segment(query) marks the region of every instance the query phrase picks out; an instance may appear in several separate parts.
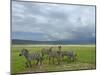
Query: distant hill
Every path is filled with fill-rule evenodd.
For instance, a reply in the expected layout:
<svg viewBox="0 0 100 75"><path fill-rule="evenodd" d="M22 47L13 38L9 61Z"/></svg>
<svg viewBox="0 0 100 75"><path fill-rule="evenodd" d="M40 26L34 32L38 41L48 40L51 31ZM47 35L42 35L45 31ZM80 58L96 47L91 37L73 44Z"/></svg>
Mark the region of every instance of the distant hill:
<svg viewBox="0 0 100 75"><path fill-rule="evenodd" d="M40 41L26 40L16 39L12 39L12 44L56 44L54 45L59 44L95 44L95 39L92 39L88 40L90 39L84 40L85 39L79 40L66 40L60 41L62 40L56 41Z"/></svg>

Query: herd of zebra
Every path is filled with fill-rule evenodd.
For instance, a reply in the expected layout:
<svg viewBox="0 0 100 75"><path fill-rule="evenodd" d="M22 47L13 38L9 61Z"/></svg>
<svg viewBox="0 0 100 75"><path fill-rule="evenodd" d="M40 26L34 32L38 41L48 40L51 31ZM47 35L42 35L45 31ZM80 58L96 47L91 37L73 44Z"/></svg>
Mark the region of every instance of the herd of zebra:
<svg viewBox="0 0 100 75"><path fill-rule="evenodd" d="M38 61L36 63L36 65L40 64L40 66L45 58L45 54L48 58L50 64L50 61L52 61L54 65L55 61L53 60L56 59L58 64L60 64L64 57L65 56L71 61L75 61L77 56L77 54L73 51L68 50L70 51L64 51L62 50L62 46L58 46L57 48L59 48L57 50L53 50L54 47L46 48L42 48L40 52L41 53L36 52L32 53L28 53L30 52L26 49L22 49L19 55L20 56L22 56L23 55L26 59L27 60L25 64L26 64L26 67L32 67L31 61L34 60Z"/></svg>

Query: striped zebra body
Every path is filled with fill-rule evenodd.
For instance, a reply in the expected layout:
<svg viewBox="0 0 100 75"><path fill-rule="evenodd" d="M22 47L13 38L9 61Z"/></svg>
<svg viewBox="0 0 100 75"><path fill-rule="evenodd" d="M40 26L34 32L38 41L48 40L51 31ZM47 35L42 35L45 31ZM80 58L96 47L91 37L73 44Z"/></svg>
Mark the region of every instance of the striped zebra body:
<svg viewBox="0 0 100 75"><path fill-rule="evenodd" d="M28 67L32 67L31 62L32 60L36 60L37 61L36 65L37 64L40 62L41 65L42 63L42 61L43 59L40 53L31 53L30 55L27 49L22 49L20 54L19 55L19 56L23 55L26 59L27 60L26 63L27 68Z"/></svg>

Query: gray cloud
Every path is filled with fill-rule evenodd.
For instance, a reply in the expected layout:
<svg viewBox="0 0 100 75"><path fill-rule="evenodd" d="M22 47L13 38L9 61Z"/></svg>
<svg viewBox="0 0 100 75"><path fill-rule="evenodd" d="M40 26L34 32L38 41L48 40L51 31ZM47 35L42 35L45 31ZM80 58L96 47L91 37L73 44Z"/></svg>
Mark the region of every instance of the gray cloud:
<svg viewBox="0 0 100 75"><path fill-rule="evenodd" d="M15 32L24 32L39 33L43 33L44 38L45 36L44 40L57 40L62 39L60 40L67 39L71 39L82 38L95 37L92 35L95 35L95 7L93 6L86 6L70 5L66 5L52 4L40 3L24 2L14 2L13 0L12 5L12 31Z"/></svg>

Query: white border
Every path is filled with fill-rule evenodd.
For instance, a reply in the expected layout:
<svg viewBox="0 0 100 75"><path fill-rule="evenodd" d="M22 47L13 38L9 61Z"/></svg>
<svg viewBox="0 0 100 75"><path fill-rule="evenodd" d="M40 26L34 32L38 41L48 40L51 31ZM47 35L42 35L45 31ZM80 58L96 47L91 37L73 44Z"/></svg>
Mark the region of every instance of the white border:
<svg viewBox="0 0 100 75"><path fill-rule="evenodd" d="M43 2L49 2L62 3L70 3L73 4L71 3L76 4L84 4L93 5L95 2L95 0L22 0L23 1L36 1L40 2L38 1ZM20 1L21 1L21 0L20 0Z"/></svg>
<svg viewBox="0 0 100 75"><path fill-rule="evenodd" d="M10 0L0 0L0 46L1 44L0 49L0 75L6 75L11 73L9 73L10 71L10 67L9 69L10 65Z"/></svg>
<svg viewBox="0 0 100 75"><path fill-rule="evenodd" d="M10 73L10 0L0 0L0 75L9 75ZM33 75L41 75L39 74L44 75L67 75L65 74L70 75L98 75L100 71L100 57L99 59L100 55L100 45L99 47L100 43L100 28L99 30L100 26L100 20L99 22L100 18L100 0L30 0L33 1L38 1L51 2L60 3L64 3L79 4L85 4L92 5L96 5L97 9L97 69L95 70L90 70L74 71L64 72L60 72L44 73L38 73Z"/></svg>

